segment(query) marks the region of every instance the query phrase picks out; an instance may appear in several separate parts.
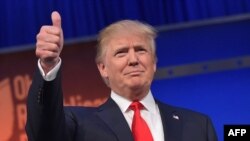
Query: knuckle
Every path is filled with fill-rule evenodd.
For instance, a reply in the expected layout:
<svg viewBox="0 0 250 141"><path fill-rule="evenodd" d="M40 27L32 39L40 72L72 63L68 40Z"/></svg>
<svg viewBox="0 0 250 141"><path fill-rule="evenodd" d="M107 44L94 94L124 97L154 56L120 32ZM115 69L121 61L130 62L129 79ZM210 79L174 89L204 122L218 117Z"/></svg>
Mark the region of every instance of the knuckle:
<svg viewBox="0 0 250 141"><path fill-rule="evenodd" d="M42 40L43 36L43 33L41 32L39 32L36 37L37 41L38 41Z"/></svg>
<svg viewBox="0 0 250 141"><path fill-rule="evenodd" d="M36 50L35 53L38 58L42 57L41 56L41 52L38 50Z"/></svg>
<svg viewBox="0 0 250 141"><path fill-rule="evenodd" d="M39 32L36 36L37 41L40 37L40 33Z"/></svg>
<svg viewBox="0 0 250 141"><path fill-rule="evenodd" d="M55 44L51 44L50 47L51 51L56 51L57 47L57 45Z"/></svg>
<svg viewBox="0 0 250 141"><path fill-rule="evenodd" d="M55 50L58 49L58 45L57 44L53 44L53 47Z"/></svg>
<svg viewBox="0 0 250 141"><path fill-rule="evenodd" d="M41 44L38 40L36 43L36 49L40 48Z"/></svg>
<svg viewBox="0 0 250 141"><path fill-rule="evenodd" d="M42 32L46 30L47 26L43 26L40 28L40 32Z"/></svg>
<svg viewBox="0 0 250 141"><path fill-rule="evenodd" d="M57 44L58 43L60 42L60 37L59 36L55 36L55 40Z"/></svg>

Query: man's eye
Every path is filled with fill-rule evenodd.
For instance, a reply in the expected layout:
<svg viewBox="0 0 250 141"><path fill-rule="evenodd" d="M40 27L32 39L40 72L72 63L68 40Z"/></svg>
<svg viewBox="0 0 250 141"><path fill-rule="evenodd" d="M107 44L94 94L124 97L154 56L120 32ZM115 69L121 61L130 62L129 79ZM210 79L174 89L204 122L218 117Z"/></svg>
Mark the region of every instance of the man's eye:
<svg viewBox="0 0 250 141"><path fill-rule="evenodd" d="M136 52L141 53L145 53L147 50L143 48L138 48L136 51Z"/></svg>
<svg viewBox="0 0 250 141"><path fill-rule="evenodd" d="M121 57L126 55L126 51L119 51L115 53L115 56L120 57Z"/></svg>

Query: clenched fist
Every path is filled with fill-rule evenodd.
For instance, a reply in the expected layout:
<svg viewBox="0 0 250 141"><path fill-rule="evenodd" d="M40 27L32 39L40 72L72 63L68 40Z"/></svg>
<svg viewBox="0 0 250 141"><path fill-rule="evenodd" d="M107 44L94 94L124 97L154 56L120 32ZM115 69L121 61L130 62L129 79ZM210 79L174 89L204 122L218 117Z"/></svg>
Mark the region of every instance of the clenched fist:
<svg viewBox="0 0 250 141"><path fill-rule="evenodd" d="M46 75L59 61L59 57L63 47L63 32L61 26L61 17L59 13L57 12L53 12L51 15L51 17L53 25L46 25L41 27L40 31L37 35L36 50L36 55L40 60L41 65Z"/></svg>

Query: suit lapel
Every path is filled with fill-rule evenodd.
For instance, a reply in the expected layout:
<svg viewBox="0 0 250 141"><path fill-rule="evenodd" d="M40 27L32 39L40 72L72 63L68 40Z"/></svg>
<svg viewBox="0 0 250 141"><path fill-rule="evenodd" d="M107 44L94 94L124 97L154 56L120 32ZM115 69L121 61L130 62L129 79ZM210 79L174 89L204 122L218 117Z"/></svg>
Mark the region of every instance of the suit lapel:
<svg viewBox="0 0 250 141"><path fill-rule="evenodd" d="M106 103L99 107L97 114L101 120L102 119L105 122L108 127L112 130L119 141L133 141L133 139L131 131L121 111L116 103L115 103L110 97ZM162 120L163 127L164 133L164 140L167 141L181 141L182 135L182 118L180 114L173 108L172 107L162 103L158 101L156 101L159 107L160 112Z"/></svg>
<svg viewBox="0 0 250 141"><path fill-rule="evenodd" d="M118 139L120 141L133 141L133 139L131 131L127 122L121 111L116 103L115 103L110 97L106 103L101 106L100 106L97 114L107 125L114 133Z"/></svg>
<svg viewBox="0 0 250 141"><path fill-rule="evenodd" d="M171 107L161 103L157 101L161 115L163 126L164 131L164 135L165 141L181 141L182 133L182 119L181 115L180 115L172 108Z"/></svg>

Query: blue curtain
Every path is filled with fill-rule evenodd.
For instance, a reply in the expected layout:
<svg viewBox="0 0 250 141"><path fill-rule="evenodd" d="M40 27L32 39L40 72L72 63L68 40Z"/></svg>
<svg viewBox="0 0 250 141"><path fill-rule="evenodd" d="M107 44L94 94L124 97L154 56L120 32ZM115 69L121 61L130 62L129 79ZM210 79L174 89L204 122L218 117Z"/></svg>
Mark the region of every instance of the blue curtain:
<svg viewBox="0 0 250 141"><path fill-rule="evenodd" d="M66 40L67 39L95 35L105 26L115 21L123 19L135 19L143 21L156 26L186 22L197 20L202 20L215 17L219 17L245 13L250 13L250 0L0 0L0 49L18 45L34 43L36 36L41 26L47 24L51 24L50 15L52 11L56 10L60 12L62 17L62 24Z"/></svg>

